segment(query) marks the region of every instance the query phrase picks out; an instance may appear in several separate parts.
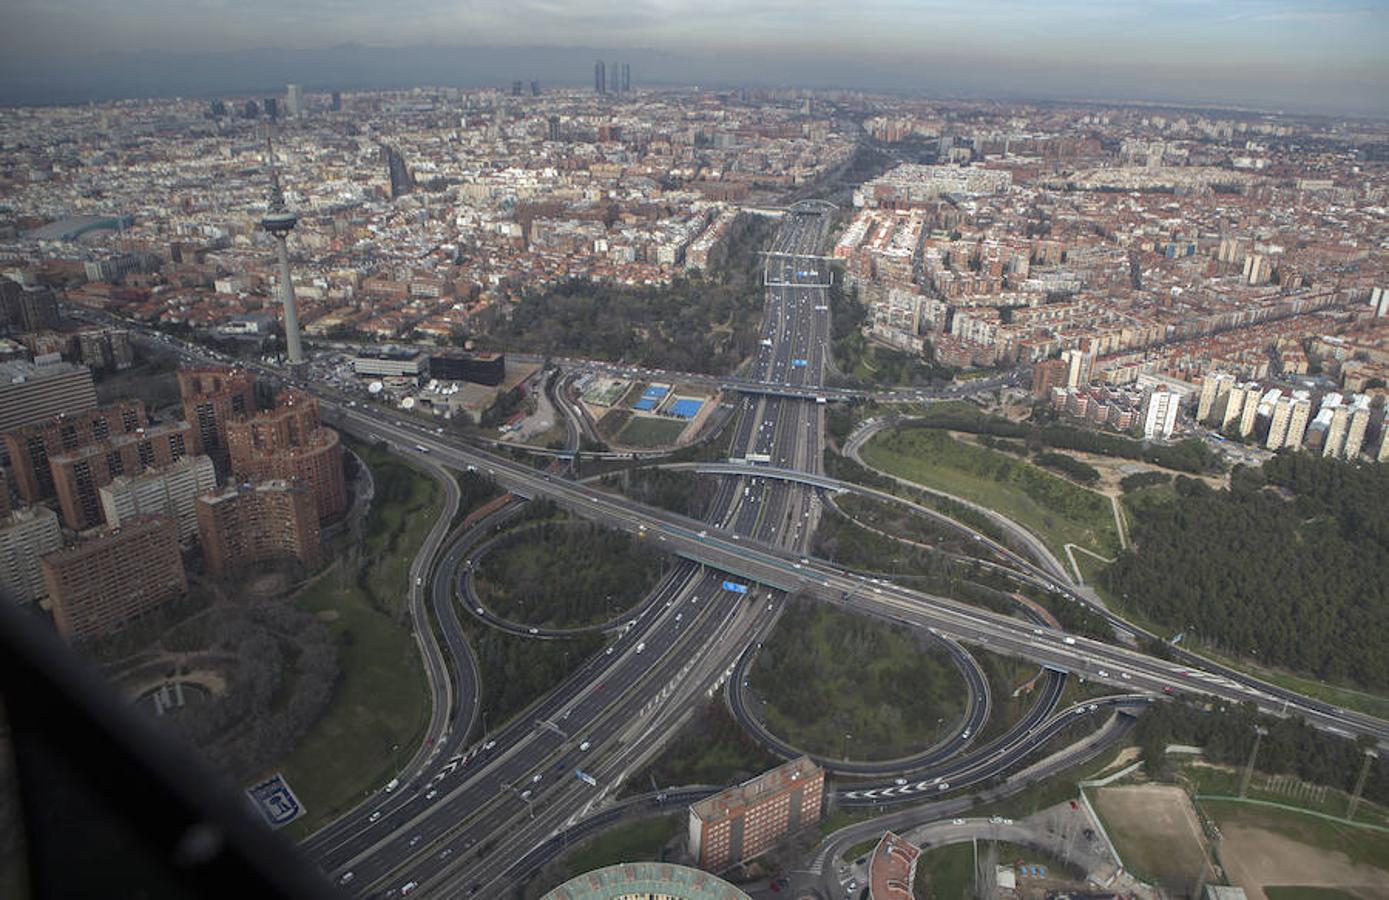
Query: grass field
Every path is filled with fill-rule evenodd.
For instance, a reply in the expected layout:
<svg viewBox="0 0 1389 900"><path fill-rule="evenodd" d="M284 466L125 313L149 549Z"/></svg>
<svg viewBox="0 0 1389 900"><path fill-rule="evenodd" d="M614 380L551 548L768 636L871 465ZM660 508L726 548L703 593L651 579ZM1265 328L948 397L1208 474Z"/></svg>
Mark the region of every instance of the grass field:
<svg viewBox="0 0 1389 900"><path fill-rule="evenodd" d="M616 436L616 442L626 446L648 448L662 447L674 444L688 423L684 420L674 420L644 416L633 416Z"/></svg>
<svg viewBox="0 0 1389 900"><path fill-rule="evenodd" d="M1247 798L1296 807L1339 818L1344 816L1348 805L1348 796L1346 792L1332 788L1307 785L1292 776L1279 777L1256 771L1250 781L1247 793ZM1179 764L1178 770L1188 782L1193 793L1205 797L1238 796L1240 772L1229 766L1214 765L1191 760ZM1389 808L1369 801L1362 801L1357 808L1355 821L1389 828Z"/></svg>
<svg viewBox="0 0 1389 900"><path fill-rule="evenodd" d="M1063 556L1063 544L1070 542L1112 558L1119 544L1108 498L1003 454L956 440L943 433L926 429L900 429L881 432L862 448L864 462L885 472L983 505L1019 522L1039 535L1058 556Z"/></svg>
<svg viewBox="0 0 1389 900"><path fill-rule="evenodd" d="M386 781L409 758L428 721L429 705L423 670L409 626L397 616L407 598L409 563L441 510L432 479L382 451L357 444L354 448L373 470L377 493L365 531L365 545L355 558L338 551L338 570L327 575L295 599L303 608L322 615L338 643L341 674L326 712L280 767L309 812L291 828L291 837L305 834Z"/></svg>
<svg viewBox="0 0 1389 900"><path fill-rule="evenodd" d="M796 747L814 753L839 756L846 751L852 759L894 759L928 748L945 730L953 728L963 712L964 698L960 675L942 651L923 644L903 628L820 605L793 604L766 641L748 677L754 691L766 703L761 712L769 729Z"/></svg>
<svg viewBox="0 0 1389 900"><path fill-rule="evenodd" d="M1263 889L1265 896L1271 900L1359 900L1360 895L1336 888L1303 886L1268 886Z"/></svg>
<svg viewBox="0 0 1389 900"><path fill-rule="evenodd" d="M915 897L933 900L971 900L975 897L974 888L974 851L970 843L960 843L927 850L918 860L914 889Z"/></svg>
<svg viewBox="0 0 1389 900"><path fill-rule="evenodd" d="M1151 884L1158 884L1179 895L1188 894L1201 879L1211 877L1205 841L1198 819L1184 790L1178 787L1162 785L1104 787L1094 792L1093 803L1125 867L1137 877Z"/></svg>
<svg viewBox="0 0 1389 900"><path fill-rule="evenodd" d="M1314 888L1334 888L1347 895L1368 898L1389 896L1389 833L1347 826L1304 813L1230 801L1202 800L1202 810L1217 823L1223 837L1219 852L1231 881L1243 887L1251 900L1262 900L1266 896L1275 898L1328 897L1319 891L1315 894L1296 893ZM1264 887L1273 886L1276 891L1266 894Z"/></svg>
<svg viewBox="0 0 1389 900"><path fill-rule="evenodd" d="M565 856L562 862L571 873L577 874L624 862L660 861L662 848L681 830L685 818L679 814L657 818L645 819L619 826L603 832L587 844Z"/></svg>

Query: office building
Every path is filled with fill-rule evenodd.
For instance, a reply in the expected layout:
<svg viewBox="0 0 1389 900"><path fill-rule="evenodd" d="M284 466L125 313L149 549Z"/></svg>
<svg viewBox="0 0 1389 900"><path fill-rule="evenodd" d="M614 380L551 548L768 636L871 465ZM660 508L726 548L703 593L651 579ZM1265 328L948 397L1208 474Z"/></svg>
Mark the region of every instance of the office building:
<svg viewBox="0 0 1389 900"><path fill-rule="evenodd" d="M0 602L25 603L35 602L47 595L40 560L43 555L59 548L62 544L61 531L57 515L45 506L35 506L14 512L0 521Z"/></svg>
<svg viewBox="0 0 1389 900"><path fill-rule="evenodd" d="M1061 358L1067 366L1066 386L1070 388L1083 387L1090 384L1094 355L1085 351L1073 348L1064 351Z"/></svg>
<svg viewBox="0 0 1389 900"><path fill-rule="evenodd" d="M1197 405L1196 417L1197 421L1203 423L1210 422L1212 415L1217 413L1233 388L1235 381L1233 376L1225 373L1207 374L1203 379Z"/></svg>
<svg viewBox="0 0 1389 900"><path fill-rule="evenodd" d="M149 515L164 515L174 520L179 542L186 545L195 539L198 531L195 501L198 496L216 489L216 471L211 459L203 454L185 457L167 466L150 468L139 474L118 476L98 491L106 524L114 527L131 518Z"/></svg>
<svg viewBox="0 0 1389 900"><path fill-rule="evenodd" d="M541 93L539 82L535 80L531 80L529 83L530 91L532 97L539 97Z"/></svg>
<svg viewBox="0 0 1389 900"><path fill-rule="evenodd" d="M21 499L32 504L54 496L54 487L49 460L51 456L105 440L115 435L132 433L148 424L144 403L138 400L126 400L82 412L52 416L0 435L6 457L9 461L16 491Z"/></svg>
<svg viewBox="0 0 1389 900"><path fill-rule="evenodd" d="M518 79L513 81L511 87L511 96L516 97L521 97L524 93L524 82Z"/></svg>
<svg viewBox="0 0 1389 900"><path fill-rule="evenodd" d="M263 100L263 106L266 116L273 122L278 120L278 103L276 98L272 97L268 97Z"/></svg>
<svg viewBox="0 0 1389 900"><path fill-rule="evenodd" d="M352 361L354 374L366 377L406 377L418 380L425 372L428 359L421 351L399 349L395 350L387 349L375 351L365 351L354 357Z"/></svg>
<svg viewBox="0 0 1389 900"><path fill-rule="evenodd" d="M1181 396L1163 385L1158 385L1150 390L1145 399L1142 415L1142 434L1145 439L1166 439L1170 437L1174 429Z"/></svg>
<svg viewBox="0 0 1389 900"><path fill-rule="evenodd" d="M302 117L305 113L304 100L302 86L298 84L287 84L285 106L287 115L293 117Z"/></svg>
<svg viewBox="0 0 1389 900"><path fill-rule="evenodd" d="M505 358L503 354L491 353L470 353L458 351L431 355L429 359L429 374L431 378L452 381L464 381L493 386L500 385L505 378Z"/></svg>
<svg viewBox="0 0 1389 900"><path fill-rule="evenodd" d="M622 63L622 93L629 93L631 90L631 78L630 65L626 63Z"/></svg>
<svg viewBox="0 0 1389 900"><path fill-rule="evenodd" d="M388 145L382 145L382 158L387 168L390 196L394 199L409 193L414 190L415 184L413 176L403 157L395 148Z"/></svg>
<svg viewBox="0 0 1389 900"><path fill-rule="evenodd" d="M335 430L321 426L316 398L290 388L279 393L275 408L229 424L228 435L231 469L236 479L246 481L284 480L302 484L313 498L320 521L335 518L347 509L347 496L339 435Z"/></svg>
<svg viewBox="0 0 1389 900"><path fill-rule="evenodd" d="M1033 397L1046 398L1051 396L1052 389L1056 387L1065 387L1069 368L1067 362L1060 359L1046 359L1035 364L1033 369L1032 388Z"/></svg>
<svg viewBox="0 0 1389 900"><path fill-rule="evenodd" d="M0 330L16 333L58 329L60 322L57 299L53 291L46 287L27 287L8 278L0 277Z"/></svg>
<svg viewBox="0 0 1389 900"><path fill-rule="evenodd" d="M128 368L133 364L134 356L128 330L93 325L81 328L75 332L79 361L95 370L124 369Z"/></svg>
<svg viewBox="0 0 1389 900"><path fill-rule="evenodd" d="M606 78L606 67L603 61L600 60L595 62L594 71L594 82L595 92L600 95L607 93Z"/></svg>
<svg viewBox="0 0 1389 900"><path fill-rule="evenodd" d="M806 757L802 757L690 806L688 822L688 848L700 867L712 872L719 872L766 852L791 833L820 821L825 773Z"/></svg>
<svg viewBox="0 0 1389 900"><path fill-rule="evenodd" d="M331 93L330 106L330 110L334 112L339 112L342 108L342 96L340 91L334 91Z"/></svg>
<svg viewBox="0 0 1389 900"><path fill-rule="evenodd" d="M229 456L227 450L227 427L231 421L255 413L255 377L244 369L224 367L208 367L195 369L180 369L177 375L185 420L194 426L192 452L211 456L220 473L229 472Z"/></svg>
<svg viewBox="0 0 1389 900"><path fill-rule="evenodd" d="M0 363L0 434L48 418L56 411L64 411L70 414L92 409L98 405L91 371L88 367L63 362L57 358L47 357L32 363L20 360Z"/></svg>
<svg viewBox="0 0 1389 900"><path fill-rule="evenodd" d="M120 475L140 473L151 467L167 466L188 455L192 429L188 423L180 421L152 426L51 456L49 462L60 513L66 527L80 532L104 522L99 490Z"/></svg>
<svg viewBox="0 0 1389 900"><path fill-rule="evenodd" d="M220 577L256 563L293 560L311 568L318 563L320 556L320 536L317 513L312 495L302 485L282 480L275 480L253 484L245 482L196 498L196 513L200 543L208 570Z"/></svg>
<svg viewBox="0 0 1389 900"><path fill-rule="evenodd" d="M186 594L186 579L173 521L165 516L133 518L117 529L108 529L71 547L44 554L40 562L58 633L70 640L83 640L111 633L135 617Z"/></svg>

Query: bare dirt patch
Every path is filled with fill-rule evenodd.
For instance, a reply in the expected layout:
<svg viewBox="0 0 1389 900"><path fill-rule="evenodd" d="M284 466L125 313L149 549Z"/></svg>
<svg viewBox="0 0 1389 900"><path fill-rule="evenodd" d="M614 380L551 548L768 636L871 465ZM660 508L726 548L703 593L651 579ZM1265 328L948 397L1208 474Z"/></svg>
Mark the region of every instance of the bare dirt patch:
<svg viewBox="0 0 1389 900"><path fill-rule="evenodd" d="M1365 900L1389 900L1389 859L1383 855L1389 836L1365 829L1352 828L1304 814L1205 800L1202 807L1217 820L1222 836L1219 853L1230 881L1244 888L1250 900L1266 900L1265 887L1285 886L1334 888Z"/></svg>
<svg viewBox="0 0 1389 900"><path fill-rule="evenodd" d="M1094 804L1126 868L1138 878L1161 886L1178 895L1188 894L1204 879L1210 879L1214 874L1209 863L1206 842L1197 816L1185 791L1179 787L1162 785L1105 787L1095 792Z"/></svg>

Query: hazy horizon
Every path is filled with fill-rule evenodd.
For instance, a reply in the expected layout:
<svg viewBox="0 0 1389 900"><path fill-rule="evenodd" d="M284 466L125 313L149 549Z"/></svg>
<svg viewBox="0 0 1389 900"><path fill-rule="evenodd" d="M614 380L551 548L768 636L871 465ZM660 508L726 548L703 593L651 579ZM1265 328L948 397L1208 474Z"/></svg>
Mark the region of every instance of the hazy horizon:
<svg viewBox="0 0 1389 900"><path fill-rule="evenodd" d="M1241 0L1161 0L1101 3L994 0L968 4L938 0L869 0L855 5L787 0L644 0L564 6L548 0L479 0L459 6L413 0L408 10L360 0L307 0L298 4L204 0L187 9L165 0L128 0L117 15L97 0L22 0L7 16L11 24L0 41L0 102L18 104L267 91L293 80L312 88L387 88L418 84L477 87L534 79L550 85L590 85L594 58L631 62L634 84L834 88L985 98L1221 105L1310 113L1389 116L1389 67L1381 52L1389 32L1389 2Z"/></svg>

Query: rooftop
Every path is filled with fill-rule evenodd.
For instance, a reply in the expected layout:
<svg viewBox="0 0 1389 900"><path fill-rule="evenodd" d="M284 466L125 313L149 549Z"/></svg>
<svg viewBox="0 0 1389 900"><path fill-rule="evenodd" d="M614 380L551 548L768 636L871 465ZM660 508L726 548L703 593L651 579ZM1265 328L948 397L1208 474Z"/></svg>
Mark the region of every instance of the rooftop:
<svg viewBox="0 0 1389 900"><path fill-rule="evenodd" d="M616 900L620 898L657 896L674 900L750 900L749 895L712 874L696 869L670 863L638 862L610 866L578 876L543 895L541 900Z"/></svg>
<svg viewBox="0 0 1389 900"><path fill-rule="evenodd" d="M694 815L704 820L720 818L732 809L749 805L768 795L791 787L799 782L810 780L823 771L807 757L800 757L745 782L691 805L691 810Z"/></svg>

